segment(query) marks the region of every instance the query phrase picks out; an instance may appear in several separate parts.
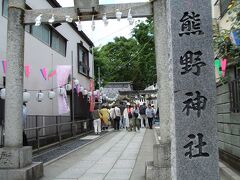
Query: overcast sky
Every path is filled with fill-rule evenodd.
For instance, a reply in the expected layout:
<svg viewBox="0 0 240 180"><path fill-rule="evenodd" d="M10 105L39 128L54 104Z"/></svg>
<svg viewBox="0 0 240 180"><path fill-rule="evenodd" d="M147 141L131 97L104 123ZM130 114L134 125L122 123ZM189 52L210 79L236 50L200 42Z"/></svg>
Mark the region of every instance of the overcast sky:
<svg viewBox="0 0 240 180"><path fill-rule="evenodd" d="M128 19L122 19L120 22L116 20L109 20L109 24L105 27L102 21L96 21L96 28L93 32L91 29L91 21L88 21L82 22L83 30L87 35L93 42L95 46L103 45L113 40L114 37L124 36L128 39L131 35L131 31L134 26L135 25L130 26L127 20ZM147 2L150 0L99 0L99 3L102 4L125 3L140 2ZM73 0L58 0L59 3L64 7L69 7L73 6ZM136 23L137 21L139 19L136 19Z"/></svg>

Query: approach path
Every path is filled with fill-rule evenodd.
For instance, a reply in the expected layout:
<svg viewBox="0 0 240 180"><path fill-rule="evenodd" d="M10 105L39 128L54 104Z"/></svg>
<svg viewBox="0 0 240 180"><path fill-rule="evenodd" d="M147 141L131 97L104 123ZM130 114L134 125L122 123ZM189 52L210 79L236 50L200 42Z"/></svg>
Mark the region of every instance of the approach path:
<svg viewBox="0 0 240 180"><path fill-rule="evenodd" d="M44 167L44 177L40 180L69 180L67 179L76 180L113 180L117 179L121 180L136 179L144 179L144 174L145 160L152 160L150 159L144 159L144 156L151 157L152 151L152 143L149 144L149 139L152 139L152 130L147 129L141 129L140 132L128 132L124 130L117 132L113 132L91 144L84 147L55 162ZM146 147L147 144L150 147Z"/></svg>

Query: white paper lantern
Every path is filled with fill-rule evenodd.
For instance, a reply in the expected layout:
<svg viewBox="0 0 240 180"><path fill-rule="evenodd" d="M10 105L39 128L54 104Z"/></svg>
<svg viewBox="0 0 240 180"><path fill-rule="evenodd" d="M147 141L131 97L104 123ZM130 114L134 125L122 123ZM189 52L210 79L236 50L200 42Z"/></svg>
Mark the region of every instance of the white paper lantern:
<svg viewBox="0 0 240 180"><path fill-rule="evenodd" d="M58 89L58 94L62 96L65 94L65 89L61 87L59 88Z"/></svg>
<svg viewBox="0 0 240 180"><path fill-rule="evenodd" d="M80 92L83 93L84 89L85 88L81 86L80 88Z"/></svg>
<svg viewBox="0 0 240 180"><path fill-rule="evenodd" d="M96 91L94 91L94 96L97 96L98 94L98 92Z"/></svg>
<svg viewBox="0 0 240 180"><path fill-rule="evenodd" d="M23 92L23 102L28 102L30 100L31 96L32 95L28 92L27 91Z"/></svg>
<svg viewBox="0 0 240 180"><path fill-rule="evenodd" d="M88 92L88 96L91 97L92 96L92 92Z"/></svg>
<svg viewBox="0 0 240 180"><path fill-rule="evenodd" d="M80 80L76 79L75 78L74 83L76 86L79 85L79 81Z"/></svg>
<svg viewBox="0 0 240 180"><path fill-rule="evenodd" d="M87 95L88 93L87 89L86 91L85 89L83 92L83 95Z"/></svg>
<svg viewBox="0 0 240 180"><path fill-rule="evenodd" d="M3 99L4 101L6 93L5 94L6 91L4 87L3 89L1 89L0 93L1 93L0 97L1 95L1 99Z"/></svg>
<svg viewBox="0 0 240 180"><path fill-rule="evenodd" d="M44 97L44 93L40 91L36 94L36 98L38 102L42 102L42 101Z"/></svg>
<svg viewBox="0 0 240 180"><path fill-rule="evenodd" d="M72 85L70 84L66 84L66 90L69 91L72 89Z"/></svg>
<svg viewBox="0 0 240 180"><path fill-rule="evenodd" d="M52 90L48 92L48 98L51 100L55 97L56 93Z"/></svg>

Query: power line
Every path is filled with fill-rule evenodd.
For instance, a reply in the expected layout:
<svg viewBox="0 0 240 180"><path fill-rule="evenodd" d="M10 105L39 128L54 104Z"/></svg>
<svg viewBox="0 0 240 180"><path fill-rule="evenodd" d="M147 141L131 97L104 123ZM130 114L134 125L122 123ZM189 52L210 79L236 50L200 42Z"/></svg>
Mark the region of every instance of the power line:
<svg viewBox="0 0 240 180"><path fill-rule="evenodd" d="M149 44L152 39L153 41L153 37L151 37L148 41L148 42L144 44L142 48L137 52L137 54L124 64L117 69L120 70L120 69L125 67L127 65L141 53L141 52L146 46L147 45ZM115 72L110 73L112 74L108 74L109 76L114 74Z"/></svg>
<svg viewBox="0 0 240 180"><path fill-rule="evenodd" d="M107 35L93 42L95 43L100 41L108 37L109 36L114 34L125 29L129 27L131 25L128 25L122 28Z"/></svg>

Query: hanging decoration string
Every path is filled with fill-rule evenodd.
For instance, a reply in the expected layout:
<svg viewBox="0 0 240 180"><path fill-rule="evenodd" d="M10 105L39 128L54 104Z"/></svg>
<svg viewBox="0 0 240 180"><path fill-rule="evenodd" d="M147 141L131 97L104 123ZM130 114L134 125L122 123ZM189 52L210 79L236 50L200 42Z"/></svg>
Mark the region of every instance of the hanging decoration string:
<svg viewBox="0 0 240 180"><path fill-rule="evenodd" d="M122 16L122 12L128 12L128 16L127 20L128 18L131 22L129 23L132 24L132 19L131 10L133 10L140 7L145 6L145 3L141 4L143 5L137 5L130 8L120 9L118 9L112 12L106 13L100 13L94 14L94 11L93 14L85 15L80 15L76 17L73 17L75 18L68 16L70 15L64 15L60 16L62 15L55 16L52 14L48 13L44 14L44 15L51 16L50 21L49 23L51 24L54 19L55 21L55 17L64 18L66 18L67 23L68 22L72 22L73 19L78 19L78 21L82 18L87 17L91 18L90 17L94 18L98 16L101 16L106 17L108 15L116 15L118 20L120 21L121 17L119 16ZM39 18L41 21L41 17L43 16L43 14L39 14L35 20L35 21L39 22Z"/></svg>

